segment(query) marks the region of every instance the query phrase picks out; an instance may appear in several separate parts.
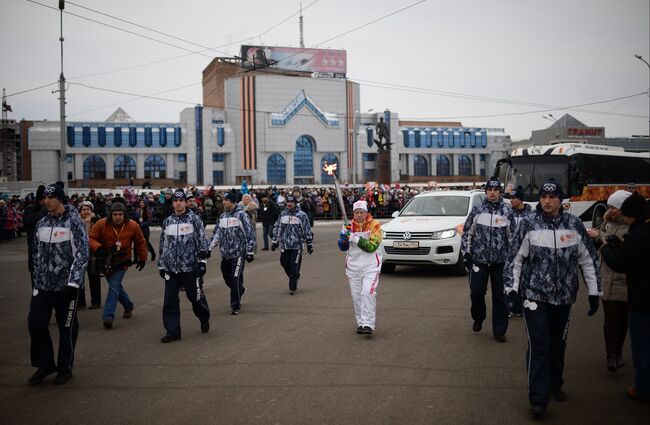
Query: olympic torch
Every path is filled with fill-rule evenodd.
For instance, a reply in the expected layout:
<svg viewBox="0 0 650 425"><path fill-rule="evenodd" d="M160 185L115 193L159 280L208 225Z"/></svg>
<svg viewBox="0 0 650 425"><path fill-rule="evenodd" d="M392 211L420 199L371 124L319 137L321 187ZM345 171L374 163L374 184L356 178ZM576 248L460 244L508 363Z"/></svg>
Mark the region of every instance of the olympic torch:
<svg viewBox="0 0 650 425"><path fill-rule="evenodd" d="M329 164L325 162L323 167L323 171L327 172L328 175L333 176L334 180L335 188L338 201L342 214L345 227L349 224L343 199L342 194L336 173L335 172L337 169L337 163Z"/></svg>

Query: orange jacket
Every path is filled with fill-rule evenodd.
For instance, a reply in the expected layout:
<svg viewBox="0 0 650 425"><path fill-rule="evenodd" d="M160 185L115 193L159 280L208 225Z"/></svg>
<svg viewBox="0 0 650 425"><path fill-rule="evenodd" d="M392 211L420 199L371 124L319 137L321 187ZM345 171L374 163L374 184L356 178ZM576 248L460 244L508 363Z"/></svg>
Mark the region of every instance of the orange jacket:
<svg viewBox="0 0 650 425"><path fill-rule="evenodd" d="M115 226L107 222L107 218L102 218L93 225L90 231L89 236L90 249L94 253L99 247L103 246L109 253L117 242L119 233L120 251L126 253L120 257L126 259L131 259L131 247L133 242L135 242L137 256L140 261L146 261L147 257L147 250L145 238L139 226L135 221L131 220L126 221L122 226Z"/></svg>

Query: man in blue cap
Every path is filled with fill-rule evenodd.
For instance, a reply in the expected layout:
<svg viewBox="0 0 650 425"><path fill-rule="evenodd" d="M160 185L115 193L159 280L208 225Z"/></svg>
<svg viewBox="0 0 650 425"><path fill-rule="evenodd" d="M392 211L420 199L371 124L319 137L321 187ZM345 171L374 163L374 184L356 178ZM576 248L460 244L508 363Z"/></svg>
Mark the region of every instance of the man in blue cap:
<svg viewBox="0 0 650 425"><path fill-rule="evenodd" d="M506 293L518 292L523 300L523 309L529 344L527 355L529 399L532 415L536 418L546 417L549 398L559 401L567 400L566 394L562 391L564 360L571 306L576 300L579 283L578 270L579 265L589 292L589 316L595 314L598 308L601 289L597 252L580 219L574 215L564 212L562 207L563 193L562 188L553 178L542 185L536 213L523 219L513 241L505 270L506 282Z"/></svg>
<svg viewBox="0 0 650 425"><path fill-rule="evenodd" d="M471 307L471 315L473 320L472 331L479 332L482 328L482 324L486 317L486 308L485 297L487 290L488 278L491 284L492 304L492 330L494 338L499 342L506 342L506 334L508 326L508 316L507 299L503 287L503 268L508 252L511 236L512 209L501 198L501 185L496 177L491 177L486 183L485 187L486 197L482 203L475 206L466 219L461 240L461 250L465 267L469 272Z"/></svg>
<svg viewBox="0 0 650 425"><path fill-rule="evenodd" d="M244 260L251 263L254 259L254 253L256 245L256 235L254 226L242 206L238 204L236 194L227 191L224 195L223 204L225 209L216 224L210 245L210 251L218 245L221 253L221 270L225 283L230 289L230 299L231 315L238 315L241 308L241 298L245 291L243 280Z"/></svg>

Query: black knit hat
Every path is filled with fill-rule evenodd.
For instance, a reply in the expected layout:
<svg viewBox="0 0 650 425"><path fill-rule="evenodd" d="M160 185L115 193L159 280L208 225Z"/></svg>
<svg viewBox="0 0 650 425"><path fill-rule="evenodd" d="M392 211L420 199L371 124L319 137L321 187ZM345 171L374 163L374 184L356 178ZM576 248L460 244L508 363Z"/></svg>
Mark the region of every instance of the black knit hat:
<svg viewBox="0 0 650 425"><path fill-rule="evenodd" d="M524 199L524 192L522 186L517 186L517 187L514 191L510 193L511 198L515 198L523 201Z"/></svg>
<svg viewBox="0 0 650 425"><path fill-rule="evenodd" d="M486 192L488 189L495 188L501 190L501 185L497 177L495 176L491 177L490 177L486 183L485 188Z"/></svg>
<svg viewBox="0 0 650 425"><path fill-rule="evenodd" d="M235 194L231 192L226 192L223 196L223 198L228 200L231 202L235 203L237 202L237 198Z"/></svg>
<svg viewBox="0 0 650 425"><path fill-rule="evenodd" d="M551 195L556 196L563 200L564 196L563 191L559 183L555 179L551 178L543 184L539 194L540 196L547 195Z"/></svg>
<svg viewBox="0 0 650 425"><path fill-rule="evenodd" d="M186 194L182 189L179 189L175 191L174 191L172 199L185 200L187 199L187 195Z"/></svg>
<svg viewBox="0 0 650 425"><path fill-rule="evenodd" d="M637 192L635 192L627 198L623 203L621 207L621 211L624 216L631 217L641 220L645 219L648 215L648 206L644 197Z"/></svg>
<svg viewBox="0 0 650 425"><path fill-rule="evenodd" d="M53 185L46 186L44 189L43 194L44 197L53 197L57 198L60 202L64 203L66 199L66 196L64 190L59 186L55 184L51 184Z"/></svg>
<svg viewBox="0 0 650 425"><path fill-rule="evenodd" d="M123 203L119 202L113 202L109 210L109 215L116 211L121 211L125 213L127 212L127 208L126 207Z"/></svg>

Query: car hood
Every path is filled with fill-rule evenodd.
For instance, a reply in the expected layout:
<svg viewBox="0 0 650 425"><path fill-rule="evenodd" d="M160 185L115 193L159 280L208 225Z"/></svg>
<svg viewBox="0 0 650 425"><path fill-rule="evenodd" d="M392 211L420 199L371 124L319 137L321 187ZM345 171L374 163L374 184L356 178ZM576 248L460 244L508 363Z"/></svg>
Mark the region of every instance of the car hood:
<svg viewBox="0 0 650 425"><path fill-rule="evenodd" d="M397 217L382 226L382 229L387 232L402 232L407 231L414 232L423 231L421 232L442 230L454 227L465 222L466 217L462 216L439 217L433 216L405 216L403 217Z"/></svg>

